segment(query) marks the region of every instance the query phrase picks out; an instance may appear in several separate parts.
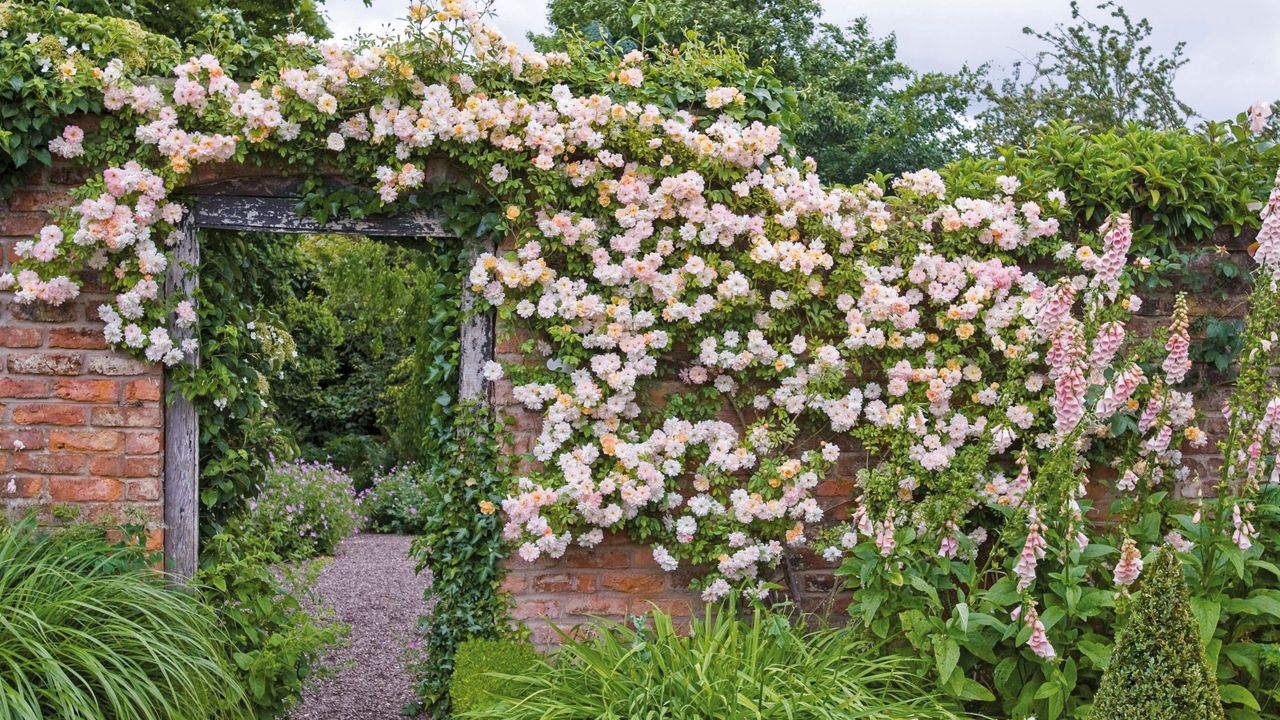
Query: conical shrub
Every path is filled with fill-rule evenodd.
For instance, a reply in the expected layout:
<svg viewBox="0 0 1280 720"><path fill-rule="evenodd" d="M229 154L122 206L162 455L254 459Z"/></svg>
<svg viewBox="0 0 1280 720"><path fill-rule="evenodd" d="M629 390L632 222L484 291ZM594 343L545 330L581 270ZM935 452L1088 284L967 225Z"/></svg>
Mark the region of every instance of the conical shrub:
<svg viewBox="0 0 1280 720"><path fill-rule="evenodd" d="M1141 584L1141 591L1129 613L1128 623L1119 634L1110 664L1103 676L1089 720L1224 720L1217 682L1209 669L1199 635L1199 628L1191 610L1189 595L1179 559L1170 547L1164 546Z"/></svg>

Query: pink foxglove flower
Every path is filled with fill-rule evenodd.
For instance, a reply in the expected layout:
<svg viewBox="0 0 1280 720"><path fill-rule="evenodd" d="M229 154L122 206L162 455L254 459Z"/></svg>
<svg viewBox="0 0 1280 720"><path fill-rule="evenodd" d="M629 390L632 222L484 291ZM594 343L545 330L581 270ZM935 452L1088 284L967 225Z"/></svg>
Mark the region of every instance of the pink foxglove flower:
<svg viewBox="0 0 1280 720"><path fill-rule="evenodd" d="M1125 327L1121 322L1111 321L1100 326L1094 339L1089 361L1091 366L1097 368L1104 368L1110 365L1113 359L1123 343L1126 335Z"/></svg>
<svg viewBox="0 0 1280 720"><path fill-rule="evenodd" d="M1036 328L1042 337L1047 338L1052 337L1062 323L1068 319L1076 296L1076 290L1069 279L1063 278L1053 289L1048 291L1049 296L1042 306L1036 318Z"/></svg>
<svg viewBox="0 0 1280 720"><path fill-rule="evenodd" d="M1113 220L1108 221L1110 228L1104 239L1104 251L1098 262L1096 273L1092 282L1093 286L1100 288L1109 299L1114 299L1119 292L1119 281L1127 261L1127 254L1133 241L1129 214L1122 214Z"/></svg>
<svg viewBox="0 0 1280 720"><path fill-rule="evenodd" d="M1248 550L1253 546L1252 537L1256 534L1253 525L1243 517L1240 504L1233 505L1232 518L1233 525L1232 540L1241 550Z"/></svg>
<svg viewBox="0 0 1280 720"><path fill-rule="evenodd" d="M892 511L876 528L875 544L881 555L887 557L892 554L896 546L895 530Z"/></svg>
<svg viewBox="0 0 1280 720"><path fill-rule="evenodd" d="M1038 517L1038 513L1035 508L1031 508L1028 517L1028 534L1013 573L1018 576L1017 590L1020 592L1026 589L1034 582L1038 560L1044 557L1047 544L1042 535L1046 528Z"/></svg>
<svg viewBox="0 0 1280 720"><path fill-rule="evenodd" d="M1135 542L1132 538L1128 538L1124 541L1121 551L1121 557L1114 570L1114 582L1121 586L1130 586L1137 580L1143 568L1143 560Z"/></svg>
<svg viewBox="0 0 1280 720"><path fill-rule="evenodd" d="M1021 620L1032 632L1027 642L1029 646L1035 654L1043 659L1050 660L1056 657L1056 651L1048 640L1045 626L1039 618L1034 604L1026 606L1025 611L1020 607L1015 609L1010 618L1015 622Z"/></svg>
<svg viewBox="0 0 1280 720"><path fill-rule="evenodd" d="M1260 215L1262 223L1256 238L1257 248L1254 254L1255 261L1261 266L1275 272L1280 271L1280 173L1278 171L1275 184L1268 199L1262 210Z"/></svg>
<svg viewBox="0 0 1280 720"><path fill-rule="evenodd" d="M1103 395L1098 401L1095 412L1099 420L1105 420L1123 408L1133 394L1145 379L1142 369L1135 364L1119 374L1105 390Z"/></svg>
<svg viewBox="0 0 1280 720"><path fill-rule="evenodd" d="M1055 415L1055 429L1059 436L1065 437L1077 427L1084 415L1085 409L1085 396L1088 384L1079 365L1074 364L1055 380L1055 393L1050 402Z"/></svg>
<svg viewBox="0 0 1280 720"><path fill-rule="evenodd" d="M1189 323L1188 312L1185 295L1180 294L1176 300L1170 329L1170 335L1165 347L1168 353L1162 366L1166 376L1166 380L1169 385L1175 385L1182 382L1191 366L1189 355L1190 340L1189 335Z"/></svg>

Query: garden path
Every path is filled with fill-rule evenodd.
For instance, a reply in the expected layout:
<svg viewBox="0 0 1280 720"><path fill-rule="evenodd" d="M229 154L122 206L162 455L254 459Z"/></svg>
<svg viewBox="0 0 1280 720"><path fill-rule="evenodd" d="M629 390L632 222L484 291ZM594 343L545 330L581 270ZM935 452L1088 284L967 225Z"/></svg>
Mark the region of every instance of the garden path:
<svg viewBox="0 0 1280 720"><path fill-rule="evenodd" d="M400 708L416 699L402 654L413 634L419 615L425 610L424 591L430 583L429 574L416 575L409 553L411 536L358 534L342 542L333 561L320 572L316 587L325 606L333 608L339 620L351 626L350 644L333 651L321 661L337 673L307 689L291 720L393 720L401 717Z"/></svg>

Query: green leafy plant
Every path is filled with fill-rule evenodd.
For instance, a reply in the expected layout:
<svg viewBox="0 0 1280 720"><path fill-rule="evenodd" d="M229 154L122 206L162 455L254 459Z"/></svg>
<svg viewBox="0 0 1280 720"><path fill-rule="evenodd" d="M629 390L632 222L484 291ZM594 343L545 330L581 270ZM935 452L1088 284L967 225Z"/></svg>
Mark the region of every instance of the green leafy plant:
<svg viewBox="0 0 1280 720"><path fill-rule="evenodd" d="M0 677L0 720L185 720L238 718L244 716L246 694L234 671L227 640L211 610L195 595L167 587L162 577L140 563L145 554L106 542L100 531L75 530L49 535L24 522L0 526Z"/></svg>
<svg viewBox="0 0 1280 720"><path fill-rule="evenodd" d="M320 566L314 563L297 568L283 563L273 553L226 534L207 540L204 551L209 558L195 578L199 596L216 609L217 621L230 644L236 687L244 687L253 718L268 720L277 717L297 700L307 682L316 677L315 665L323 652L341 640L348 630L323 609L318 598L309 589Z"/></svg>
<svg viewBox="0 0 1280 720"><path fill-rule="evenodd" d="M419 467L411 464L397 467L385 473L376 474L372 479L370 487L362 494L361 507L367 519L367 527L374 532L405 534L416 534L427 520L423 520L422 513L435 507L431 500L437 494L428 487L434 480Z"/></svg>
<svg viewBox="0 0 1280 720"><path fill-rule="evenodd" d="M460 715L474 709L481 709L505 693L503 675L525 675L543 666L541 655L527 642L503 639L473 639L460 644L455 655L453 674L448 688L453 714Z"/></svg>
<svg viewBox="0 0 1280 720"><path fill-rule="evenodd" d="M922 693L915 679L922 663L895 656L881 657L877 647L855 631L829 628L809 632L783 615L757 610L750 619L741 619L732 605L707 609L704 619L695 619L688 633L683 633L669 615L653 612L651 629L600 622L592 626L585 641L567 635L554 660L542 660L530 672L494 674L495 690L503 695L485 707L460 715L466 718L501 718L516 720L552 717L574 720L605 718L669 718L673 720L711 718L809 719L928 720L959 717L927 693Z"/></svg>
<svg viewBox="0 0 1280 720"><path fill-rule="evenodd" d="M1161 548L1141 585L1140 593L1126 617L1126 625L1118 635L1115 648L1089 716L1090 720L1164 720L1168 718L1183 718L1187 720L1220 720L1224 717L1216 683L1205 658L1198 622L1192 613L1190 600L1180 561L1172 548L1166 545Z"/></svg>
<svg viewBox="0 0 1280 720"><path fill-rule="evenodd" d="M460 405L454 423L458 433L452 444L455 462L438 466L430 482L422 485L427 497L420 513L423 523L412 548L421 568L430 568L433 582L428 592L436 597L430 612L419 620L423 643L413 665L417 676L417 691L423 705L438 717L449 712L449 685L458 646L468 639L499 638L510 634L507 599L499 590L506 573L502 563L509 551L499 532L500 523L496 509L501 500L504 486L501 471L505 463L497 451L505 432L483 407L470 403Z"/></svg>
<svg viewBox="0 0 1280 720"><path fill-rule="evenodd" d="M103 108L93 68L113 58L120 58L129 68L161 74L179 58L178 44L171 39L144 31L136 22L68 12L58 2L0 3L0 93L0 200L4 198L24 181L33 167L50 166L52 159L46 144L64 130L58 119L71 115L98 112Z"/></svg>
<svg viewBox="0 0 1280 720"><path fill-rule="evenodd" d="M291 559L304 559L333 553L339 542L354 533L361 525L360 500L349 477L344 471L329 464L294 460L274 464L252 498L248 500L244 513L232 521L231 527L234 534L260 543L281 557Z"/></svg>

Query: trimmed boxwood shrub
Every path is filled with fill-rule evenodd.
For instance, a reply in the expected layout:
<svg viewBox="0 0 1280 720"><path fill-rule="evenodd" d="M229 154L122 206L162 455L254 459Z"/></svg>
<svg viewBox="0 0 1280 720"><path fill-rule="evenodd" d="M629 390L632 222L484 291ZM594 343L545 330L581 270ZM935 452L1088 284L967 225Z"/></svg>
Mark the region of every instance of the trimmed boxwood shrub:
<svg viewBox="0 0 1280 720"><path fill-rule="evenodd" d="M449 691L453 713L458 714L485 707L497 696L502 695L500 690L504 680L492 674L509 675L522 675L532 673L542 662L542 656L527 642L499 639L471 639L460 644L455 656L453 674L450 682Z"/></svg>
<svg viewBox="0 0 1280 720"><path fill-rule="evenodd" d="M1120 631L1110 665L1104 674L1089 719L1096 720L1221 720L1224 716L1216 681L1207 664L1197 622L1193 615L1180 561L1171 547L1165 545L1160 551L1141 587L1141 592L1129 614L1128 624Z"/></svg>

